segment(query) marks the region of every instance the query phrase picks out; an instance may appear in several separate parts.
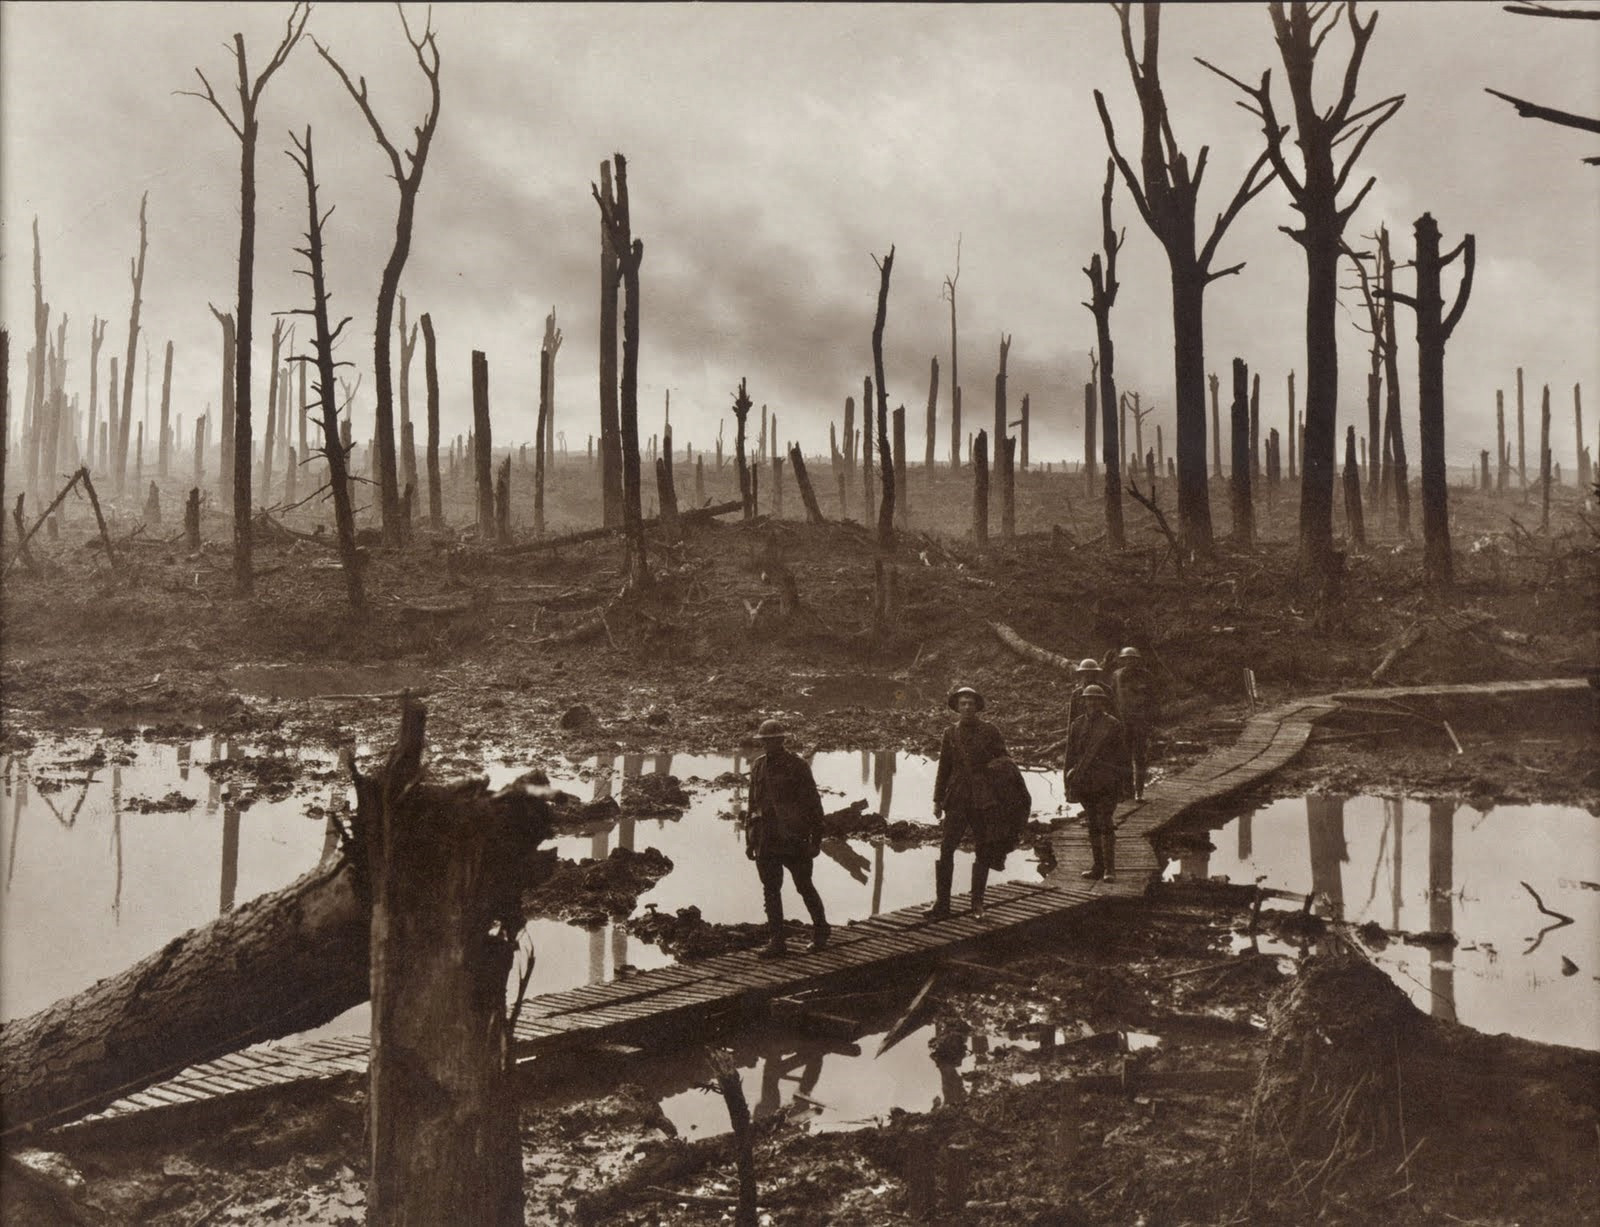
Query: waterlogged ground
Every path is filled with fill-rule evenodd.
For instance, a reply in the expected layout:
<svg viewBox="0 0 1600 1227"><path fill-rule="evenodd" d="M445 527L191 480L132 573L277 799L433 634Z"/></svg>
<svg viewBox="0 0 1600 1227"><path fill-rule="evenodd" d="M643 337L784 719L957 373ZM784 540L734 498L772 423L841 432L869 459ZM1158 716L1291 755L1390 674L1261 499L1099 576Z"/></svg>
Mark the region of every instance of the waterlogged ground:
<svg viewBox="0 0 1600 1227"><path fill-rule="evenodd" d="M215 737L171 743L109 736L42 741L0 763L0 846L5 849L4 887L0 894L0 1018L19 1018L127 968L173 937L256 895L285 886L335 849L337 836L328 815L345 811L353 800L347 779L331 756L272 750ZM696 907L712 925L761 921L760 890L733 817L744 805L738 774L750 765L740 756L608 755L549 767L554 784L586 801L620 796L632 810L631 787L645 776L678 777L687 791L687 806L657 815L621 815L551 841L562 858L604 860L613 848L657 849L674 867L640 898L636 912ZM834 924L863 918L930 898L935 847L830 836L815 866L815 880ZM615 977L619 968L649 969L674 960L615 920L587 928L535 918L524 937L537 956L530 992L546 993ZM927 822L935 765L925 757L891 752L825 751L813 755L812 766L829 811L859 803L888 820ZM1029 772L1036 816L1049 819L1064 811L1054 772ZM1002 878L1037 879L1039 868L1026 852L1014 853ZM315 1034L365 1031L365 1008L345 1014ZM496 762L484 771L493 787L508 782L532 765Z"/></svg>

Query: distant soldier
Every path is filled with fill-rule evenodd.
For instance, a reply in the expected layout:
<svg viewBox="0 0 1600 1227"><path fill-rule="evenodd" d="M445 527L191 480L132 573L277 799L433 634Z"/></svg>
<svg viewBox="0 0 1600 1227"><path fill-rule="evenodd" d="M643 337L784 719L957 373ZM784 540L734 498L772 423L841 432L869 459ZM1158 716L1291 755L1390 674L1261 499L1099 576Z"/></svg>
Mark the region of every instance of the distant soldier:
<svg viewBox="0 0 1600 1227"><path fill-rule="evenodd" d="M1079 716L1085 714L1086 709L1082 701L1082 695L1085 688L1092 684L1103 684L1103 671L1100 662L1091 657L1085 657L1073 668L1073 688L1070 694L1068 708L1068 719L1069 725Z"/></svg>
<svg viewBox="0 0 1600 1227"><path fill-rule="evenodd" d="M1113 880L1115 864L1114 849L1115 830L1113 816L1128 775L1128 750L1123 724L1109 713L1110 694L1102 685L1089 684L1081 694L1086 712L1071 723L1068 734L1064 770L1064 786L1067 797L1081 803L1089 833L1093 860L1091 868L1082 873L1082 878Z"/></svg>
<svg viewBox="0 0 1600 1227"><path fill-rule="evenodd" d="M947 698L947 706L956 711L959 719L943 733L933 795L933 812L943 823L941 846L936 866L936 903L925 915L937 919L950 916L955 852L969 832L976 846L970 885L972 915L982 916L987 877L994 861L1003 857L993 845L1000 836L1000 799L992 766L1008 756L1000 730L978 716L986 705L982 695L971 687L959 687Z"/></svg>
<svg viewBox="0 0 1600 1227"><path fill-rule="evenodd" d="M1135 799L1142 799L1147 772L1148 748L1152 726L1157 716L1158 704L1154 680L1145 666L1139 649L1129 646L1119 652L1111 686L1115 715L1123 723L1127 737L1132 769L1132 794Z"/></svg>
<svg viewBox="0 0 1600 1227"><path fill-rule="evenodd" d="M777 719L763 721L757 733L765 752L752 765L746 855L756 862L770 934L769 942L757 956L768 960L787 954L781 891L786 868L813 921L812 952L825 948L831 931L821 899L812 881L812 865L821 847L823 806L811 769L804 759L783 747L787 731Z"/></svg>

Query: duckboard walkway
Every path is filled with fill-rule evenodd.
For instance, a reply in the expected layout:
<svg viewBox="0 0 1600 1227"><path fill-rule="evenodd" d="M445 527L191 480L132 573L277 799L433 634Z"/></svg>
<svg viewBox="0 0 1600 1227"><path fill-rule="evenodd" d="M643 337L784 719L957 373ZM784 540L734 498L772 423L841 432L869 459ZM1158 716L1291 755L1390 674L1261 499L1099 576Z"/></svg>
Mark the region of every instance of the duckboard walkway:
<svg viewBox="0 0 1600 1227"><path fill-rule="evenodd" d="M930 921L920 904L836 927L826 949L764 962L749 949L525 1000L514 1026L515 1056L519 1062L558 1051L707 1034L728 1023L762 1017L772 1001L801 992L858 983L886 970L929 966L991 938L1013 934L1100 900L1143 895L1161 869L1149 837L1194 807L1213 802L1259 781L1292 759L1305 746L1317 721L1350 702L1369 701L1492 699L1573 694L1590 689L1584 678L1346 691L1293 701L1249 717L1235 743L1147 786L1142 799L1119 805L1115 881L1084 881L1079 875L1092 861L1085 828L1075 825L1058 831L1052 840L1057 865L1042 881L996 883L987 892L984 916L970 916L967 896L957 896L951 918ZM117 1100L79 1123L184 1106L276 1085L366 1070L369 1041L365 1035L260 1044L186 1069L169 1079Z"/></svg>

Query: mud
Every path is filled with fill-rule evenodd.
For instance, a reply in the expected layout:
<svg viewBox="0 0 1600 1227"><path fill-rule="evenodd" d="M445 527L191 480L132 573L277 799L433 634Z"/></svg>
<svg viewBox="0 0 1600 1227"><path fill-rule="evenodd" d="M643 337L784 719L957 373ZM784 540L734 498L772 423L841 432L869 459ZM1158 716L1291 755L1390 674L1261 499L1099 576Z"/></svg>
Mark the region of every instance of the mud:
<svg viewBox="0 0 1600 1227"><path fill-rule="evenodd" d="M721 523L697 529L660 564L649 596L620 602L621 552L611 541L516 556L486 553L445 534L402 554L370 550L371 617L352 621L325 549L258 543L256 596L232 596L226 543L212 519L198 554L158 541L131 548L121 571L79 548L87 527L69 522L57 547L36 539L44 577L14 571L4 584L3 750L26 749L40 731L112 730L76 770L114 762L122 737L213 735L250 743L254 757L219 765L232 805L293 793L333 774L338 750L377 751L393 736L398 690L425 694L431 763L442 775L619 752L748 752L761 718L783 718L800 749L933 749L948 715L940 699L956 683L978 686L1018 761L1047 765L1064 731L1065 677L1005 649L989 623L1001 619L1030 641L1073 659L1133 644L1150 657L1164 692L1156 769L1173 770L1233 741L1252 708L1243 671L1253 670L1260 705L1364 684L1410 629L1424 632L1382 675L1388 685L1576 675L1600 667L1600 550L1571 490L1559 490L1546 538L1508 529L1506 503L1452 491L1458 582L1447 594L1421 591L1419 545L1387 536L1348 557L1342 602L1324 607L1294 565L1292 505L1259 508L1262 547L1177 571L1143 514L1130 507L1131 549L1119 558L1094 548L1093 506L1074 515L1039 474L1019 483L1019 521L1061 525L978 554L958 539L903 533L892 618L873 624L871 536L857 524ZM924 1029L901 1043L936 1044L949 1088L932 1112L885 1111L876 1128L812 1134L794 1102L758 1121L760 1198L775 1223L879 1224L905 1218L910 1172L930 1152L948 1176L951 1145L966 1146L971 1176L956 1205L945 1182L932 1221L982 1223L1587 1221L1595 1199L1593 1055L1475 1034L1383 1006L1399 1079L1355 1091L1349 1136L1286 1132L1287 1148L1262 1132L1300 1067L1285 1062L1341 1003L1293 960L1269 951L1351 943L1291 909L1268 908L1251 953L1246 902L1161 886L1147 905L1116 905L943 974ZM6 1158L6 1222L349 1223L364 1217L363 1088L355 1078L279 1091L149 1125L61 1130ZM728 1138L675 1138L661 1114L662 1062L675 1062L674 1089L706 1080L689 1054L617 1054L528 1082L522 1104L528 1221L689 1224L726 1222L734 1176ZM1466 798L1474 806L1542 800L1600 810L1600 756L1590 715L1519 707L1450 721L1461 751L1433 719L1321 730L1303 755L1260 788L1259 797L1327 791ZM626 913L659 866L615 855L601 867L571 867L549 912L585 923ZM761 926L711 926L692 909L633 918L629 929L688 960L761 940ZM567 803L559 827L574 834L624 808L668 819L688 801L686 785L627 782L615 801ZM863 809L835 816L835 835L926 841L925 825L884 822ZM1327 1068L1329 1086L1385 1055L1347 1034L1348 1062ZM795 576L802 609L785 618L769 576L776 558ZM887 1029L917 985L865 1026ZM1138 1031L1161 1037L1154 1049L1104 1037ZM605 610L595 635L556 642ZM1407 1098L1404 1151L1398 1138L1397 1087ZM1046 845L1049 824L1034 823L1024 843ZM293 769L291 750L326 765Z"/></svg>

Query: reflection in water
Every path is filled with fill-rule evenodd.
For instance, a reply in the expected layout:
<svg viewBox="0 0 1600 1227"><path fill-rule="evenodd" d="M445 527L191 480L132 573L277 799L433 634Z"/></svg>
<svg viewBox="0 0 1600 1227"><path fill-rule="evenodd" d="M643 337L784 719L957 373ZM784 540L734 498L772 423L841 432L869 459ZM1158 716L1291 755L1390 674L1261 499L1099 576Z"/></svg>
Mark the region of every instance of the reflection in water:
<svg viewBox="0 0 1600 1227"><path fill-rule="evenodd" d="M1600 1050L1600 981L1592 975L1593 951L1600 948L1600 847L1593 817L1574 806L1500 806L1485 814L1447 801L1423 803L1361 796L1279 800L1254 812L1249 839L1230 840L1220 831L1208 866L1213 875L1316 895L1323 913L1359 926L1371 921L1400 936L1373 956L1423 1011L1491 1033L1504 1032L1542 1041ZM1520 882L1533 884L1550 907L1575 917L1536 947L1529 944L1543 921ZM1403 940L1404 934L1453 933L1454 947ZM1419 837L1427 839L1426 857L1404 857ZM1561 958L1575 961L1586 974L1562 976Z"/></svg>
<svg viewBox="0 0 1600 1227"><path fill-rule="evenodd" d="M1454 881L1454 804L1433 800L1428 807L1429 837L1429 929L1436 934L1454 932L1453 915ZM1454 965L1449 956L1441 951L1441 956L1430 960L1431 1012L1435 1018L1456 1022Z"/></svg>
<svg viewBox="0 0 1600 1227"><path fill-rule="evenodd" d="M124 865L122 832L121 777L121 766L113 766L112 790L113 839L115 864L115 876L112 909L114 923L120 924Z"/></svg>
<svg viewBox="0 0 1600 1227"><path fill-rule="evenodd" d="M1244 815L1238 821L1238 860L1245 861L1249 859L1252 851L1251 826L1251 815Z"/></svg>
<svg viewBox="0 0 1600 1227"><path fill-rule="evenodd" d="M221 851L221 876L219 912L227 912L234 906L238 875L238 862L240 823L240 814L236 805L229 803L223 808L223 825Z"/></svg>

